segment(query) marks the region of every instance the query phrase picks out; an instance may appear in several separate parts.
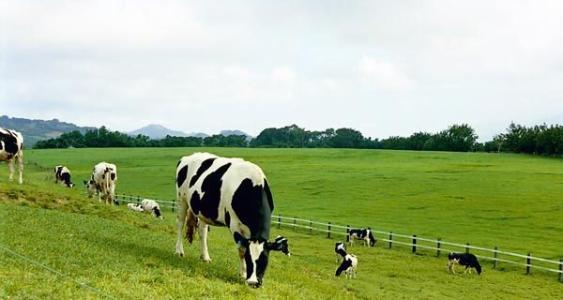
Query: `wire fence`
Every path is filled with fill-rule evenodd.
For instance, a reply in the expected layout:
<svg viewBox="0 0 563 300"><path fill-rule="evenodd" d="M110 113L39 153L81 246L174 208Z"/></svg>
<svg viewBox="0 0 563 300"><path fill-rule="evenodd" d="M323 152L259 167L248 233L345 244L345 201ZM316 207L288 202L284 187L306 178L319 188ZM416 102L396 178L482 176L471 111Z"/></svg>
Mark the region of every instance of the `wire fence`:
<svg viewBox="0 0 563 300"><path fill-rule="evenodd" d="M470 243L464 244L446 241L439 238L435 239L417 236L416 234L410 235L402 234L389 231L372 230L373 234L375 235L381 246L389 249L401 247L409 249L413 254L432 253L439 258L443 254L447 255L450 252L461 252L472 253L479 258L484 260L491 261L493 269L501 268L500 263L525 268L525 274L531 274L532 270L539 270L557 274L559 282L563 282L563 259L555 260L532 256L530 252L523 254L500 250L496 245L493 249L471 245ZM325 223L313 220L279 215L272 215L272 225L282 228L283 227L301 231L312 235L320 233L329 238L341 237L349 243L349 229L361 227L352 227L349 225L343 225L330 222ZM139 203L144 199L148 199L140 196L120 195L115 196L119 201L131 203ZM152 199L158 202L161 207L169 209L173 212L176 210L176 202L172 201Z"/></svg>

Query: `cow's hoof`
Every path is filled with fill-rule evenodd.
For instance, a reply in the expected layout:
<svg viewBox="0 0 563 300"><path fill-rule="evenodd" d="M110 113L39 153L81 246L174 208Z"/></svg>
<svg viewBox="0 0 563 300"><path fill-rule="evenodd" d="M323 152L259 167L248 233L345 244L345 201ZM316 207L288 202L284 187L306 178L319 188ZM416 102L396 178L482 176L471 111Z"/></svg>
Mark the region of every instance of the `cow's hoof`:
<svg viewBox="0 0 563 300"><path fill-rule="evenodd" d="M210 257L206 257L200 256L200 257L204 262L209 263L212 261Z"/></svg>

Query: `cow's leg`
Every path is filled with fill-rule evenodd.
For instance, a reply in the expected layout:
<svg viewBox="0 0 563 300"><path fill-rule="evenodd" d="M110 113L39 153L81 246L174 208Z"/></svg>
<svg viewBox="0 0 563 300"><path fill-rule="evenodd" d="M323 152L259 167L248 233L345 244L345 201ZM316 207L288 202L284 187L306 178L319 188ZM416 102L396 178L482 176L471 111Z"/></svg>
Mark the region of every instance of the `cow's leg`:
<svg viewBox="0 0 563 300"><path fill-rule="evenodd" d="M9 161L8 159L9 175L9 181L13 181L14 167L14 159L10 159Z"/></svg>
<svg viewBox="0 0 563 300"><path fill-rule="evenodd" d="M177 230L176 254L182 257L184 256L184 252L182 240L182 232L184 225L186 221L187 210L187 205L185 201L183 200L179 200L177 205L178 205L177 222L176 226Z"/></svg>
<svg viewBox="0 0 563 300"><path fill-rule="evenodd" d="M201 259L206 262L211 262L211 259L208 252L207 242L207 238L208 230L209 225L201 221L198 227L198 232L200 237L201 255Z"/></svg>
<svg viewBox="0 0 563 300"><path fill-rule="evenodd" d="M24 167L23 162L23 151L20 151L18 156L17 157L18 162L19 180L19 184L22 184L23 182L23 171Z"/></svg>
<svg viewBox="0 0 563 300"><path fill-rule="evenodd" d="M242 279L246 279L246 266L245 262L244 257L246 250L247 249L243 247L239 247L238 250L240 261L239 273L242 278Z"/></svg>

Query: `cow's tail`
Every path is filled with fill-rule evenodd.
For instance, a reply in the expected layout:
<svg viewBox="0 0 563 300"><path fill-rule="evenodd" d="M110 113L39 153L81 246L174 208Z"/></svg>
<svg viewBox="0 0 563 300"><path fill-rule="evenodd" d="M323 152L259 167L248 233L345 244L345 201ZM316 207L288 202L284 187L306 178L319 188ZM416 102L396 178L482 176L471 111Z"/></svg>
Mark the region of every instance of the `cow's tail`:
<svg viewBox="0 0 563 300"><path fill-rule="evenodd" d="M271 212L275 211L274 210L274 206L272 194L268 184L267 179L264 179L264 187L262 193L262 197L264 202L268 203Z"/></svg>

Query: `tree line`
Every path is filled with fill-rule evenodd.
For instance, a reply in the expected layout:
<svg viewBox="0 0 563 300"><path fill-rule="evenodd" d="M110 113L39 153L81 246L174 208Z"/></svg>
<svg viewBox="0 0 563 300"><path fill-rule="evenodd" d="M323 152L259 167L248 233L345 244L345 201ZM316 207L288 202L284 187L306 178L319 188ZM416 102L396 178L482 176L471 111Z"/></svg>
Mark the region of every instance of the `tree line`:
<svg viewBox="0 0 563 300"><path fill-rule="evenodd" d="M323 131L310 131L296 125L292 125L278 128L267 128L261 131L258 136L249 141L245 135L213 135L205 138L197 137L185 137L167 136L161 139L152 139L144 135L131 136L117 131L110 131L105 127L89 130L83 134L78 131L71 131L56 138L40 141L35 144L34 148L103 147L251 147L288 148L343 148L448 151L466 152L471 151L502 152L510 152L549 155L561 155L563 150L563 127L559 125L542 125L530 127L512 124L508 127L507 132L496 135L492 140L485 143L477 142L478 137L473 128L467 124L455 124L437 133L417 132L407 137L395 136L380 140L364 137L361 132L351 128L327 129Z"/></svg>

